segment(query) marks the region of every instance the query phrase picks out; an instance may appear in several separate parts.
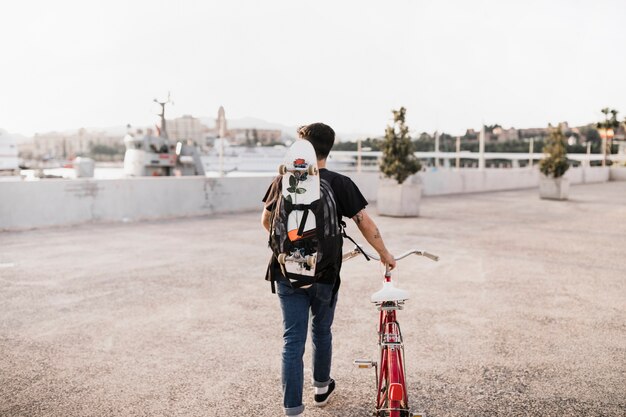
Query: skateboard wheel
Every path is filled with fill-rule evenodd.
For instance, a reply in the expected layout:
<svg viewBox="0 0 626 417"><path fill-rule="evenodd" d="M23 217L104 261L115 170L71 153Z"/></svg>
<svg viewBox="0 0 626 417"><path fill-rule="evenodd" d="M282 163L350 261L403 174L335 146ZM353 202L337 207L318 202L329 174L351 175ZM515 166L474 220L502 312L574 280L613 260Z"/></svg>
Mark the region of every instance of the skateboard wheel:
<svg viewBox="0 0 626 417"><path fill-rule="evenodd" d="M318 174L318 168L315 166L311 165L309 166L308 167L308 174L313 176Z"/></svg>
<svg viewBox="0 0 626 417"><path fill-rule="evenodd" d="M278 170L280 175L284 175L287 171L287 169L286 165L282 164L280 165Z"/></svg>
<svg viewBox="0 0 626 417"><path fill-rule="evenodd" d="M312 256L307 256L306 262L309 267L311 267L315 266L316 262L316 256L314 255L310 255Z"/></svg>
<svg viewBox="0 0 626 417"><path fill-rule="evenodd" d="M280 254L279 254L277 259L280 264L285 264L287 255L288 254L282 253Z"/></svg>

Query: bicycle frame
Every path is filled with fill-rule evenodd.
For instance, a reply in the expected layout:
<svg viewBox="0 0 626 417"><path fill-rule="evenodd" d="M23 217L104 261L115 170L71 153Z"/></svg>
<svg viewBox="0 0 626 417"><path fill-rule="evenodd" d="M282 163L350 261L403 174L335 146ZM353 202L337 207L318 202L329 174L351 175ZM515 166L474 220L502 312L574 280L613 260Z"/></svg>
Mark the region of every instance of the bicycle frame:
<svg viewBox="0 0 626 417"><path fill-rule="evenodd" d="M378 335L378 341L380 357L380 374L378 370L378 363L372 361L356 360L355 364L363 368L375 367L376 371L377 394L376 401L376 408L374 413L375 417L403 417L420 416L424 414L412 414L409 409L408 394L406 383L406 370L404 360L404 345L400 327L396 316L396 312L403 309L404 301L409 298L407 292L393 288L390 269L387 265L384 280L383 289L372 296L372 301L377 305L379 312ZM377 256L364 252L358 245L354 250L344 255L343 260L350 259L362 253L371 258L379 260ZM438 257L429 253L415 250L411 250L396 258L397 261L411 254L421 255L437 261Z"/></svg>

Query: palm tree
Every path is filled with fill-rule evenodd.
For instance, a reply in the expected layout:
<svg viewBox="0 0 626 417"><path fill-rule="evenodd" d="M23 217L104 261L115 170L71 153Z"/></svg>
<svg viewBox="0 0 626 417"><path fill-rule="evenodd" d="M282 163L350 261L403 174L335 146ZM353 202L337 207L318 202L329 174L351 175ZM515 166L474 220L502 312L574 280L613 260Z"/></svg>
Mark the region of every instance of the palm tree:
<svg viewBox="0 0 626 417"><path fill-rule="evenodd" d="M609 133L612 132L612 129L616 129L619 127L619 123L617 119L617 115L619 112L615 109L609 109L608 107L601 110L605 117L605 120L597 123L597 127L599 130L604 129L604 135L602 135L604 144L603 149L603 165L609 165L612 163L608 160L608 156L611 152L612 148L612 143L613 135ZM609 118L609 114L611 115Z"/></svg>

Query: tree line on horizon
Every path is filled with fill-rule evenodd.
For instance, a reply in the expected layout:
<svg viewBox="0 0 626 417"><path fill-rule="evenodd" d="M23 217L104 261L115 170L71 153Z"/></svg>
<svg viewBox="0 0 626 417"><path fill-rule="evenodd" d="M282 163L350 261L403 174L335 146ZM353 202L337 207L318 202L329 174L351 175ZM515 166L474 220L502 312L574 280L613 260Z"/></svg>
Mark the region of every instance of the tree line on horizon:
<svg viewBox="0 0 626 417"><path fill-rule="evenodd" d="M605 120L597 123L591 123L576 128L577 132L573 131L568 132L568 137L572 136L576 138L576 144L566 144L566 152L571 153L587 153L587 143L591 143L590 152L595 153L602 153L602 141L599 129L608 128L617 129L621 126L617 118L618 111L606 108L601 110L605 115ZM519 129L519 138L502 142L485 141L485 152L528 152L530 139L534 140L533 147L536 153L541 151L549 134L549 129L536 133L529 134L524 132L524 129ZM430 152L435 150L435 135L427 132L421 132L418 137L411 139L415 152ZM472 133L468 132L460 137L460 147L462 151L479 152L478 133ZM439 150L443 152L455 152L457 136L442 132L439 136ZM380 151L385 137L369 137L361 141L362 149ZM333 150L344 151L358 151L358 141L341 141L334 145ZM485 134L491 134L496 128L502 128L500 124L485 125ZM617 145L611 144L611 153L616 153L618 149ZM626 120L621 124L626 124Z"/></svg>

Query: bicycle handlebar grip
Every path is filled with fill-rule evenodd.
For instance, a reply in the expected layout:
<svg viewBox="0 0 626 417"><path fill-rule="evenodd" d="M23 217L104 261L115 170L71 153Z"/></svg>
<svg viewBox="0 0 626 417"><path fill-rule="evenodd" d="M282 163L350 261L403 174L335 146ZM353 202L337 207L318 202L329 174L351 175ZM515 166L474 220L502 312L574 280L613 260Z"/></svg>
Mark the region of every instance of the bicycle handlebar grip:
<svg viewBox="0 0 626 417"><path fill-rule="evenodd" d="M434 261L438 261L439 260L439 256L432 254L431 254L427 252L423 252L423 255Z"/></svg>

